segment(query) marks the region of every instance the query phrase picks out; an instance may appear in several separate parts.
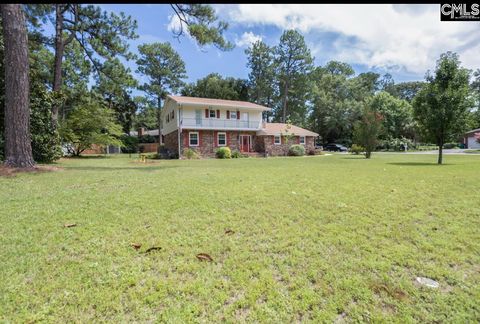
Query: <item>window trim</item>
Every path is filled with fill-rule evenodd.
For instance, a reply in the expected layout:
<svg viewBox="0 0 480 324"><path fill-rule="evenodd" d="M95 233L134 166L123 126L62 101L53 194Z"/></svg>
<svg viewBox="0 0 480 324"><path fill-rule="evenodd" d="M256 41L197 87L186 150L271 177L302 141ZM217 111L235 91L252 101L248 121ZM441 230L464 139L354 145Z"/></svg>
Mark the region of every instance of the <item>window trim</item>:
<svg viewBox="0 0 480 324"><path fill-rule="evenodd" d="M198 131L196 132L189 132L189 146L196 147L200 146L199 145L199 133ZM197 144L192 144L191 141L191 136L192 134L196 134L197 136Z"/></svg>
<svg viewBox="0 0 480 324"><path fill-rule="evenodd" d="M217 135L217 146L221 147L226 146L227 146L227 137L226 132L218 132ZM224 135L224 139L225 143L224 144L220 144L220 134L223 134Z"/></svg>
<svg viewBox="0 0 480 324"><path fill-rule="evenodd" d="M281 145L281 135L274 135L274 145ZM279 138L279 143L276 142L276 138Z"/></svg>
<svg viewBox="0 0 480 324"><path fill-rule="evenodd" d="M217 117L216 112L216 110L212 109L209 108L209 118L217 118L215 117ZM212 111L213 113L213 117L212 116Z"/></svg>
<svg viewBox="0 0 480 324"><path fill-rule="evenodd" d="M306 136L299 136L299 142L301 145L305 145L306 143ZM303 144L302 141L302 137L303 139Z"/></svg>

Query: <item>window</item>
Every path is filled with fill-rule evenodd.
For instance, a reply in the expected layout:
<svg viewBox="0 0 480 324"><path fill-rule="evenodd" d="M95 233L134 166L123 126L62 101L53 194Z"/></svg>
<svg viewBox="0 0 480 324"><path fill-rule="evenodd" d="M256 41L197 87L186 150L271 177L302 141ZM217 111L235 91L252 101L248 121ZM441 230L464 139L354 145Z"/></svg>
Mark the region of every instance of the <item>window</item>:
<svg viewBox="0 0 480 324"><path fill-rule="evenodd" d="M169 116L170 118L170 114L168 114L166 118L166 122L168 123L170 121Z"/></svg>
<svg viewBox="0 0 480 324"><path fill-rule="evenodd" d="M226 146L226 133L222 132L218 132L220 133L217 133L217 140L218 146Z"/></svg>
<svg viewBox="0 0 480 324"><path fill-rule="evenodd" d="M189 146L199 146L199 140L198 136L199 136L198 132L189 132Z"/></svg>
<svg viewBox="0 0 480 324"><path fill-rule="evenodd" d="M216 111L214 110L209 110L209 118L216 118Z"/></svg>
<svg viewBox="0 0 480 324"><path fill-rule="evenodd" d="M174 112L172 109L171 116L171 120L175 119L174 118Z"/></svg>
<svg viewBox="0 0 480 324"><path fill-rule="evenodd" d="M237 112L235 111L231 111L230 114L230 119L238 119Z"/></svg>
<svg viewBox="0 0 480 324"><path fill-rule="evenodd" d="M305 145L305 136L300 136L300 141L299 139L300 144Z"/></svg>
<svg viewBox="0 0 480 324"><path fill-rule="evenodd" d="M274 138L274 144L276 145L280 145L281 143L281 136L279 135L275 135Z"/></svg>

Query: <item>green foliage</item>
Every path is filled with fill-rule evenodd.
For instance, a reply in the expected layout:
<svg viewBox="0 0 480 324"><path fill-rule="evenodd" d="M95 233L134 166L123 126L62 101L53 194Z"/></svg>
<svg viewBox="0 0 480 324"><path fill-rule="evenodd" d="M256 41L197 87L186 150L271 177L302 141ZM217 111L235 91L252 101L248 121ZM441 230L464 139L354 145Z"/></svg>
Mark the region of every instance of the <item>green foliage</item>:
<svg viewBox="0 0 480 324"><path fill-rule="evenodd" d="M138 136L138 143L154 143L159 141L153 136L148 134L144 134L146 135Z"/></svg>
<svg viewBox="0 0 480 324"><path fill-rule="evenodd" d="M288 155L293 156L301 156L305 155L305 148L303 145L295 144L289 147Z"/></svg>
<svg viewBox="0 0 480 324"><path fill-rule="evenodd" d="M364 147L365 149L365 156L368 160L371 156L371 154L377 146L379 137L383 129L382 125L383 123L383 117L381 114L374 110L371 104L374 100L371 98L367 100L367 101L363 109L361 119L354 124L353 137L354 142Z"/></svg>
<svg viewBox="0 0 480 324"><path fill-rule="evenodd" d="M469 112L473 104L473 99L470 95L470 88L469 83L470 71L462 67L457 53L448 52L441 55L437 63L434 75L428 74L426 78L427 82L425 86L420 90L414 99L413 104L415 117L420 127L424 137L428 141L434 141L440 148L438 160L438 164L442 164L442 158L441 149L445 142L454 140L466 130Z"/></svg>
<svg viewBox="0 0 480 324"><path fill-rule="evenodd" d="M414 145L413 141L405 137L397 138L388 137L387 139L380 141L379 146L378 144L377 149L389 151L405 151L405 147L407 147L407 151L409 149L415 149L415 145Z"/></svg>
<svg viewBox="0 0 480 324"><path fill-rule="evenodd" d="M239 79L231 77L223 78L219 73L211 73L205 77L187 85L183 88L181 92L183 96L199 97L230 100L249 101L248 92L248 88L247 81L243 79Z"/></svg>
<svg viewBox="0 0 480 324"><path fill-rule="evenodd" d="M276 118L284 122L289 118L293 123L302 125L306 122L307 110L306 102L312 86L311 82L311 73L314 67L310 49L306 45L303 35L295 30L286 30L282 35L279 43L274 49L276 73L278 78L279 95L282 101L276 106Z"/></svg>
<svg viewBox="0 0 480 324"><path fill-rule="evenodd" d="M200 156L194 149L190 148L184 148L183 152L183 156L187 159L199 159L200 157Z"/></svg>
<svg viewBox="0 0 480 324"><path fill-rule="evenodd" d="M358 155L363 152L365 152L365 148L363 146L356 144L351 144L353 145L349 148L349 152L352 154Z"/></svg>
<svg viewBox="0 0 480 324"><path fill-rule="evenodd" d="M443 147L446 149L455 149L459 148L459 144L454 142L450 143L445 143Z"/></svg>
<svg viewBox="0 0 480 324"><path fill-rule="evenodd" d="M221 34L228 29L228 23L224 21L219 21L214 9L210 5L204 4L171 4L172 7L179 21L177 28L173 31L177 38L186 33L196 40L199 45L203 46L208 44L212 44L219 49L224 51L233 49L234 45L226 40ZM186 26L186 31L183 30Z"/></svg>
<svg viewBox="0 0 480 324"><path fill-rule="evenodd" d="M30 125L32 152L35 161L41 163L50 163L58 159L62 156L62 152L60 144L60 139L59 134L51 117L51 109L53 101L53 95L37 83L33 83L31 87L30 104Z"/></svg>
<svg viewBox="0 0 480 324"><path fill-rule="evenodd" d="M131 136L124 134L119 138L122 142L123 146L121 149L123 153L137 153L139 149L138 146L139 140L137 136Z"/></svg>
<svg viewBox="0 0 480 324"><path fill-rule="evenodd" d="M247 156L243 154L238 150L233 150L231 154L231 157L234 158L242 158L247 157Z"/></svg>
<svg viewBox="0 0 480 324"><path fill-rule="evenodd" d="M114 114L112 111L102 106L100 102L94 98L87 97L82 104L78 106L71 112L67 118L60 126L59 130L62 141L67 147L69 153L78 156L84 151L89 148L94 144L102 146L111 145L123 146L119 138L122 134L122 130L120 125L116 124Z"/></svg>
<svg viewBox="0 0 480 324"><path fill-rule="evenodd" d="M230 159L232 156L231 151L229 147L221 147L217 149L215 154L216 156L216 158L223 159Z"/></svg>

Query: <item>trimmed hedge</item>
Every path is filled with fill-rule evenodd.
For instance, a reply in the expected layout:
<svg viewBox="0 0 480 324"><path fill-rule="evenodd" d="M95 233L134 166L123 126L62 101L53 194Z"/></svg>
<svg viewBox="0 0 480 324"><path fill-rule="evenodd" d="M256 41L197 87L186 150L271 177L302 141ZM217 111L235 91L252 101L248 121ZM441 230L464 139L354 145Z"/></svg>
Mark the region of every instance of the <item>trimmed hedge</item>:
<svg viewBox="0 0 480 324"><path fill-rule="evenodd" d="M289 147L288 155L293 156L301 156L305 155L305 149L303 145L296 144Z"/></svg>
<svg viewBox="0 0 480 324"><path fill-rule="evenodd" d="M218 149L217 149L215 154L217 158L222 159L230 159L232 156L231 151L229 147L222 147Z"/></svg>

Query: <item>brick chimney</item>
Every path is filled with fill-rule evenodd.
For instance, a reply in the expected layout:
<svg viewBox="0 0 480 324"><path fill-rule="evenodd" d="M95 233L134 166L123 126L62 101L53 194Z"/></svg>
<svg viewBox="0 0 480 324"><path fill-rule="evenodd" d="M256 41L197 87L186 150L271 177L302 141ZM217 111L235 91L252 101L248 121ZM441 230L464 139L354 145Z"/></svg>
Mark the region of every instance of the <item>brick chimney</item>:
<svg viewBox="0 0 480 324"><path fill-rule="evenodd" d="M146 130L142 127L138 129L138 136L143 136L145 131Z"/></svg>

